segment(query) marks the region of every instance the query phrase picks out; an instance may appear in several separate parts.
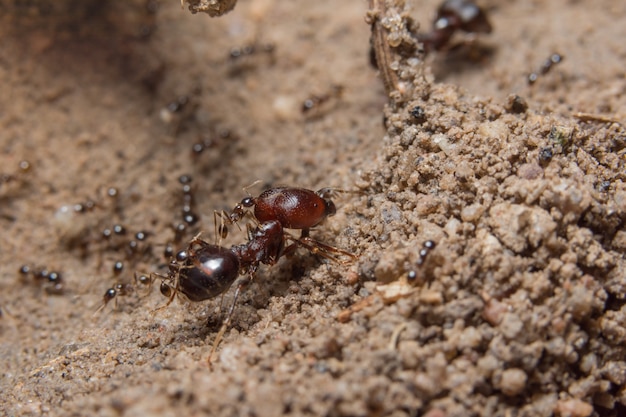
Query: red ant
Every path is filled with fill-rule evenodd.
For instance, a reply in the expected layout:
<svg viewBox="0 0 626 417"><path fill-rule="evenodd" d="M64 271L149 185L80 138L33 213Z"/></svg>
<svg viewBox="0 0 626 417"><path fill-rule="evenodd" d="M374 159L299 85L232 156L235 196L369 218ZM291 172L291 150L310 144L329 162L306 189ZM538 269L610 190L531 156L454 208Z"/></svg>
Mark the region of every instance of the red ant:
<svg viewBox="0 0 626 417"><path fill-rule="evenodd" d="M426 51L443 49L449 42L455 32L459 30L470 33L491 33L492 27L488 20L485 12L471 0L446 0L440 5L433 23L433 30L429 33L416 35L417 39L422 42Z"/></svg>
<svg viewBox="0 0 626 417"><path fill-rule="evenodd" d="M319 224L326 218L336 213L336 208L330 197L335 193L344 191L328 188L323 188L317 191L295 187L274 187L266 190L257 197L246 197L228 213L224 211L215 213L216 230L219 230L221 238L225 238L228 233L227 226L223 224L217 227L217 217L230 224L236 224L250 211L246 210L254 207L253 216L260 223L275 220L279 222L283 228L302 230L301 238L308 237L309 229Z"/></svg>
<svg viewBox="0 0 626 417"><path fill-rule="evenodd" d="M162 277L160 288L161 293L169 298L168 302L158 310L169 306L177 294L181 294L191 301L198 302L208 300L223 294L230 288L240 274L245 276L237 283L233 300L226 317L214 341L208 360L209 365L221 339L228 327L239 295L253 280L260 264L273 265L284 255L293 252L300 246L340 263L338 256L342 255L354 259L355 255L306 237L296 238L284 231L282 223L275 219L262 222L255 228L248 231L248 243L233 246L229 249L206 242L197 235L189 244L186 250L181 250L170 263L167 277ZM293 242L286 246L287 241Z"/></svg>

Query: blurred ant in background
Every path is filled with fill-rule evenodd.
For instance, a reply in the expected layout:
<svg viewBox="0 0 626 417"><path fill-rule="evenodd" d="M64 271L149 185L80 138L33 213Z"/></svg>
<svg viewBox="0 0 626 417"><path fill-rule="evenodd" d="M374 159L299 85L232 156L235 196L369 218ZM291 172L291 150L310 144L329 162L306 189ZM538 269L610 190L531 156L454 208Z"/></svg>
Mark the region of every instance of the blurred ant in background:
<svg viewBox="0 0 626 417"><path fill-rule="evenodd" d="M42 268L33 268L27 265L22 265L19 270L20 275L23 277L30 277L39 282L43 282L43 287L48 294L59 295L63 294L64 290L64 281L61 273L44 267Z"/></svg>
<svg viewBox="0 0 626 417"><path fill-rule="evenodd" d="M3 209L9 206L9 204L4 204L14 198L25 194L24 187L27 183L28 174L31 170L32 167L30 162L26 160L23 160L18 162L18 168L9 173L4 173L0 172L0 201L0 205ZM4 210L0 211L0 219L4 219L12 222L16 220L16 216L8 212L5 213Z"/></svg>
<svg viewBox="0 0 626 417"><path fill-rule="evenodd" d="M411 32L412 37L422 46L418 51L413 46L406 51L399 47L396 51L403 55L413 55L419 52L427 53L432 51L451 50L460 45L451 45L451 41L455 32L459 31L474 35L481 33L491 33L493 29L487 17L487 13L472 0L447 0L442 2L433 21L431 31L425 33ZM384 58L387 54L379 49L389 48L376 44L374 34L370 51L370 63L375 68L383 70L390 65L390 62L377 62L377 59L389 60L389 58Z"/></svg>
<svg viewBox="0 0 626 417"><path fill-rule="evenodd" d="M31 169L31 164L28 160L23 160L18 163L18 168L15 172L11 173L0 173L0 190L8 184L22 179L26 173L28 173Z"/></svg>
<svg viewBox="0 0 626 417"><path fill-rule="evenodd" d="M544 75L548 73L555 66L562 62L564 57L558 53L552 53L550 57L545 60L537 72L533 72L529 74L527 79L529 86L535 83L539 77L539 75Z"/></svg>
<svg viewBox="0 0 626 417"><path fill-rule="evenodd" d="M448 45L454 33L459 30L468 33L491 33L492 27L487 18L486 12L471 0L446 0L440 5L433 23L433 27L430 33L419 33L414 36L423 44L426 52L433 50L442 50Z"/></svg>

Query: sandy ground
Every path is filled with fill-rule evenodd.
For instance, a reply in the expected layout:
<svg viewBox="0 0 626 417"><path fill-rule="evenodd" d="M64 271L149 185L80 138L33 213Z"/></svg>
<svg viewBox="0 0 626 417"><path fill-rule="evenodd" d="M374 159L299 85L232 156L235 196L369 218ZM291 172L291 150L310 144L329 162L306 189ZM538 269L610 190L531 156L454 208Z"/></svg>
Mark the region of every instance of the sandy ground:
<svg viewBox="0 0 626 417"><path fill-rule="evenodd" d="M364 21L366 1L309 1L241 0L233 12L219 18L190 14L176 1L5 1L0 2L0 172L0 291L0 414L11 416L150 415L277 416L617 416L626 414L626 133L626 26L619 20L626 12L624 1L484 2L495 31L449 51L399 62L398 74L411 88L403 101L390 103L376 70L369 63L370 28ZM213 211L231 209L248 191L255 196L269 186L333 187L353 191L334 198L339 212L312 231L312 237L358 255L356 262L335 264L302 249L271 267L263 266L240 300L210 369L205 361L222 319L219 299L195 304L178 299L166 309L153 311L166 302L157 287L135 283L134 272L166 273L165 245L175 240L174 226L182 222L181 174L191 175L198 223L183 230L174 246L180 249L200 230L209 241L214 237ZM437 4L433 1L410 2L412 17L427 29ZM530 86L526 77L556 51L565 58ZM61 287L38 275L18 273L22 265L62 273ZM104 291L118 284L133 286L102 309ZM224 246L246 242L246 234L233 228ZM126 232L103 238L103 230L121 224ZM323 97L310 112L302 113L303 101ZM425 259L419 253L428 239L437 244ZM231 304L232 290L223 300L222 313ZM197 142L205 144L203 153L192 152ZM513 93L527 103L514 106Z"/></svg>

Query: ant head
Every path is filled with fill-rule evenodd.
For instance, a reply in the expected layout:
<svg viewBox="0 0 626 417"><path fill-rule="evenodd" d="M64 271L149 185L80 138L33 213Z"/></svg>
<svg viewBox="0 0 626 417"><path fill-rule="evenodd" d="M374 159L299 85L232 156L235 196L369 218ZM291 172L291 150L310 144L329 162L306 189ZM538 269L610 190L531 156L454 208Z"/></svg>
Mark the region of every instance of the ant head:
<svg viewBox="0 0 626 417"><path fill-rule="evenodd" d="M179 263L184 263L189 257L189 253L185 250L180 250L176 255L175 261Z"/></svg>
<svg viewBox="0 0 626 417"><path fill-rule="evenodd" d="M253 207L255 204L255 199L252 197L247 197L243 199L242 200L240 204L241 204L241 206L248 208Z"/></svg>
<svg viewBox="0 0 626 417"><path fill-rule="evenodd" d="M325 212L326 216L332 216L336 214L336 207L333 201L329 199L325 199Z"/></svg>

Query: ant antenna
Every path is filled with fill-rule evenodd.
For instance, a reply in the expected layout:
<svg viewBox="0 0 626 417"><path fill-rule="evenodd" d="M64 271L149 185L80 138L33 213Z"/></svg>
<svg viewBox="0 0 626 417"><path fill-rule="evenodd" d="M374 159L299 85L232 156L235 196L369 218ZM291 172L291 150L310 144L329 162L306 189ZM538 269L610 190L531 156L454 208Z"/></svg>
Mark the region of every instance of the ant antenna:
<svg viewBox="0 0 626 417"><path fill-rule="evenodd" d="M249 196L251 197L252 196L251 193L248 192L249 189L254 187L262 182L262 180L261 179L257 179L252 183L248 185L243 187L243 191Z"/></svg>

